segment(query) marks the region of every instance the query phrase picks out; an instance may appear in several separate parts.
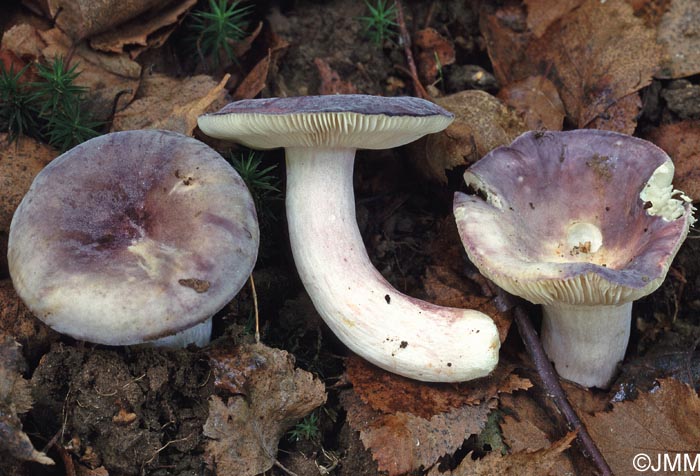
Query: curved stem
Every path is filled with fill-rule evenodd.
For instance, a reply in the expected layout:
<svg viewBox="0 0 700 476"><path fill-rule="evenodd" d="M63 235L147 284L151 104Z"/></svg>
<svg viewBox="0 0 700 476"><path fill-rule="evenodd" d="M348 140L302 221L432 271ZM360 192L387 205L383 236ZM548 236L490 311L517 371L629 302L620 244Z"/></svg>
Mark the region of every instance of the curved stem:
<svg viewBox="0 0 700 476"><path fill-rule="evenodd" d="M588 387L608 388L616 372L618 364L623 360L630 334L632 302L617 306L582 306L560 305L543 305L542 342L548 356L554 363L558 374L564 378Z"/></svg>
<svg viewBox="0 0 700 476"><path fill-rule="evenodd" d="M352 178L355 149L287 148L287 215L291 245L299 275L317 310L331 329L351 350L372 363L388 371L419 380L448 382L470 380L487 374L496 366L500 343L496 326L488 316L477 311L441 307L409 297L397 291L378 273L369 260L356 221Z"/></svg>

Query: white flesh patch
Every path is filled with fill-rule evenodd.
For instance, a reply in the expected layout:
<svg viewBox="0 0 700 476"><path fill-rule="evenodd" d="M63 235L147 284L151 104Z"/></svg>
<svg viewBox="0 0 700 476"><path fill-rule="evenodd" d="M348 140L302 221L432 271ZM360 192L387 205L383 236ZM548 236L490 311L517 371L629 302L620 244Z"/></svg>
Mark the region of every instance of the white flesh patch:
<svg viewBox="0 0 700 476"><path fill-rule="evenodd" d="M668 221L674 220L682 216L685 212L685 203L691 202L691 199L682 192L674 189L672 183L674 172L674 168L673 163L669 160L656 169L647 182L640 194L640 199L645 202L646 212L650 215L655 216L659 216Z"/></svg>

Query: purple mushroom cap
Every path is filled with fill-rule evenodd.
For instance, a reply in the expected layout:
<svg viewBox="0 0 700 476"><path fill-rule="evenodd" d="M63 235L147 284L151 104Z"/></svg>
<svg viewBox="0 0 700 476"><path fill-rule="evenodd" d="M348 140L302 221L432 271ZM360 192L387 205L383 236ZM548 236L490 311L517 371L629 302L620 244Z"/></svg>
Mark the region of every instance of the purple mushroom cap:
<svg viewBox="0 0 700 476"><path fill-rule="evenodd" d="M651 292L660 285L693 220L690 200L672 187L673 166L667 154L649 142L622 134L596 130L578 130L566 132L529 132L522 135L509 146L495 149L466 171L465 182L487 198L456 193L454 211L462 241L470 258L484 274L506 290L537 304L563 303L592 305L619 304L632 301Z"/></svg>
<svg viewBox="0 0 700 476"><path fill-rule="evenodd" d="M372 149L386 149L406 144L426 134L442 130L454 120L453 114L431 102L413 97L383 97L357 94L353 95L333 95L241 100L229 104L218 112L201 115L198 119L199 128L211 137L239 142L252 148L265 149L284 147L338 147Z"/></svg>
<svg viewBox="0 0 700 476"><path fill-rule="evenodd" d="M246 282L256 260L259 237L257 219L252 198L240 176L217 152L197 140L167 131L148 130L112 133L85 142L52 161L36 178L14 215L10 231L8 256L12 280L18 293L35 315L56 330L86 341L114 345L136 344L175 334L208 319L229 302Z"/></svg>

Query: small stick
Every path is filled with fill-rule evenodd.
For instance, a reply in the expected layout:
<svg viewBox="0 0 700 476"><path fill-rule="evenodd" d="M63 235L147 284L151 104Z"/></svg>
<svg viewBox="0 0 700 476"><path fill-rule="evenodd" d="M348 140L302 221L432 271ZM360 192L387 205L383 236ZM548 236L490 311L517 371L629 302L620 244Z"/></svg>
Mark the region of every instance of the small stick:
<svg viewBox="0 0 700 476"><path fill-rule="evenodd" d="M421 98L430 100L431 98L419 80L416 67L411 49L411 39L406 27L404 18L402 5L400 0L396 0L395 3L397 11L397 22L399 26L400 35L404 48L406 59L416 95Z"/></svg>
<svg viewBox="0 0 700 476"><path fill-rule="evenodd" d="M569 402L551 363L546 355L538 336L529 318L519 305L514 310L514 316L520 334L528 352L534 363L538 374L542 380L546 393L553 398L554 403L564 416L571 430L577 430L577 439L585 454L589 456L602 476L612 476L612 471L590 435Z"/></svg>
<svg viewBox="0 0 700 476"><path fill-rule="evenodd" d="M259 317L257 295L252 272L250 276L250 281L253 299L254 310L255 322L255 337L256 345L260 343Z"/></svg>

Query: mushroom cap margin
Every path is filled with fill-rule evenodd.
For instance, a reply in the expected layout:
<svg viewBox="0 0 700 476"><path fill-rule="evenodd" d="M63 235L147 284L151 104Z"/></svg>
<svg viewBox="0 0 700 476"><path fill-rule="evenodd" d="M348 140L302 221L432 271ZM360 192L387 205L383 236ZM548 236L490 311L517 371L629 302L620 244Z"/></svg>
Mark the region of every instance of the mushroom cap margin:
<svg viewBox="0 0 700 476"><path fill-rule="evenodd" d="M412 142L425 135L443 130L454 120L453 114L429 101L413 97L385 97L357 94L255 99L243 100L231 103L217 112L202 115L198 119L199 128L206 134L214 138L234 141L255 149L269 149L281 147L316 147L378 149L386 149L396 147Z"/></svg>

